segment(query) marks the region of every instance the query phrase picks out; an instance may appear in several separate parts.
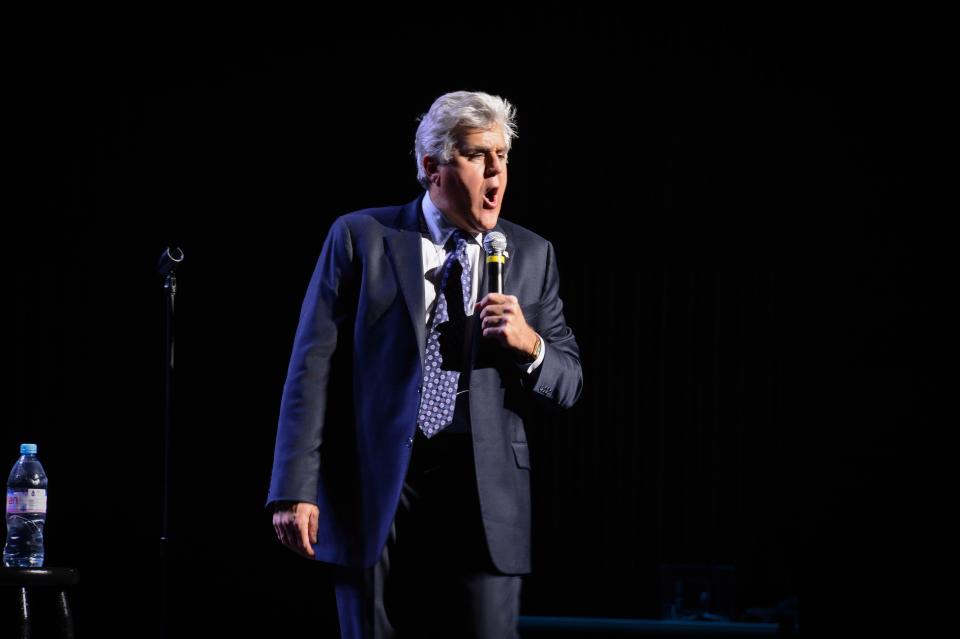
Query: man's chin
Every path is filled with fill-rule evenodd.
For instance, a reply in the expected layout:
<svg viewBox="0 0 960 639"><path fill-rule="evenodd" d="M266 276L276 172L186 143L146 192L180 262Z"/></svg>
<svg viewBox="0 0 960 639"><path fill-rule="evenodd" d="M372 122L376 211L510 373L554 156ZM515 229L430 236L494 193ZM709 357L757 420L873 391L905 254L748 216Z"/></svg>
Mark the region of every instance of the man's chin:
<svg viewBox="0 0 960 639"><path fill-rule="evenodd" d="M499 216L499 209L495 210L488 210L484 209L474 219L479 232L486 232L494 229L497 224Z"/></svg>

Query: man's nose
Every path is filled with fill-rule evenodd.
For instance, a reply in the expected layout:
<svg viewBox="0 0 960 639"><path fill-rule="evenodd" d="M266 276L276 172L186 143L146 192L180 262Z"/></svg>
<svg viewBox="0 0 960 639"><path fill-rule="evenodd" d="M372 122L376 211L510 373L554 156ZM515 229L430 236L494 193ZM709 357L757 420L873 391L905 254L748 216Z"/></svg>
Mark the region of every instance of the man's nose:
<svg viewBox="0 0 960 639"><path fill-rule="evenodd" d="M503 160L495 153L488 155L487 166L487 176L489 177L499 175L502 171Z"/></svg>

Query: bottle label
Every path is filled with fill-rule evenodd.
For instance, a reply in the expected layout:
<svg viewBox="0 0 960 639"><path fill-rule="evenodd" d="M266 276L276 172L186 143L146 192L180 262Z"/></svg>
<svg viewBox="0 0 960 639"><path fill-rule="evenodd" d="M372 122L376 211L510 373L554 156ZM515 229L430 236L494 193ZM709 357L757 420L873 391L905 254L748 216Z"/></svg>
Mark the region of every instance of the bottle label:
<svg viewBox="0 0 960 639"><path fill-rule="evenodd" d="M47 510L47 489L29 489L16 491L12 490L7 490L7 501L6 512L10 514L17 513L40 513L45 514Z"/></svg>

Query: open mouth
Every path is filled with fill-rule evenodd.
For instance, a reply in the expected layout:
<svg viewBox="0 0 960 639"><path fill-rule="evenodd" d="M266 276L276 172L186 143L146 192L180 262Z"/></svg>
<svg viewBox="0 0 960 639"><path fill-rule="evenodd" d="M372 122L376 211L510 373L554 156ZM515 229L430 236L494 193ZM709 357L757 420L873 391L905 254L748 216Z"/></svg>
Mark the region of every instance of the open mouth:
<svg viewBox="0 0 960 639"><path fill-rule="evenodd" d="M497 202L499 187L491 187L486 190L483 195L483 202L484 208L491 209L496 208L498 201Z"/></svg>

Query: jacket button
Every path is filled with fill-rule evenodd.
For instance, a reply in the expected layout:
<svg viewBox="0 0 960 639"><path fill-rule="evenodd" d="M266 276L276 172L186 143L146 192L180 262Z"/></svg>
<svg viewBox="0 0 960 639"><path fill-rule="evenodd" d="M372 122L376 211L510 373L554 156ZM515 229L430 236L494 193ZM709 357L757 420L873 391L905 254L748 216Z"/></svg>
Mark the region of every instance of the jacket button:
<svg viewBox="0 0 960 639"><path fill-rule="evenodd" d="M414 436L413 438L412 436L407 438L405 442L405 446L409 448L413 446L414 440Z"/></svg>

